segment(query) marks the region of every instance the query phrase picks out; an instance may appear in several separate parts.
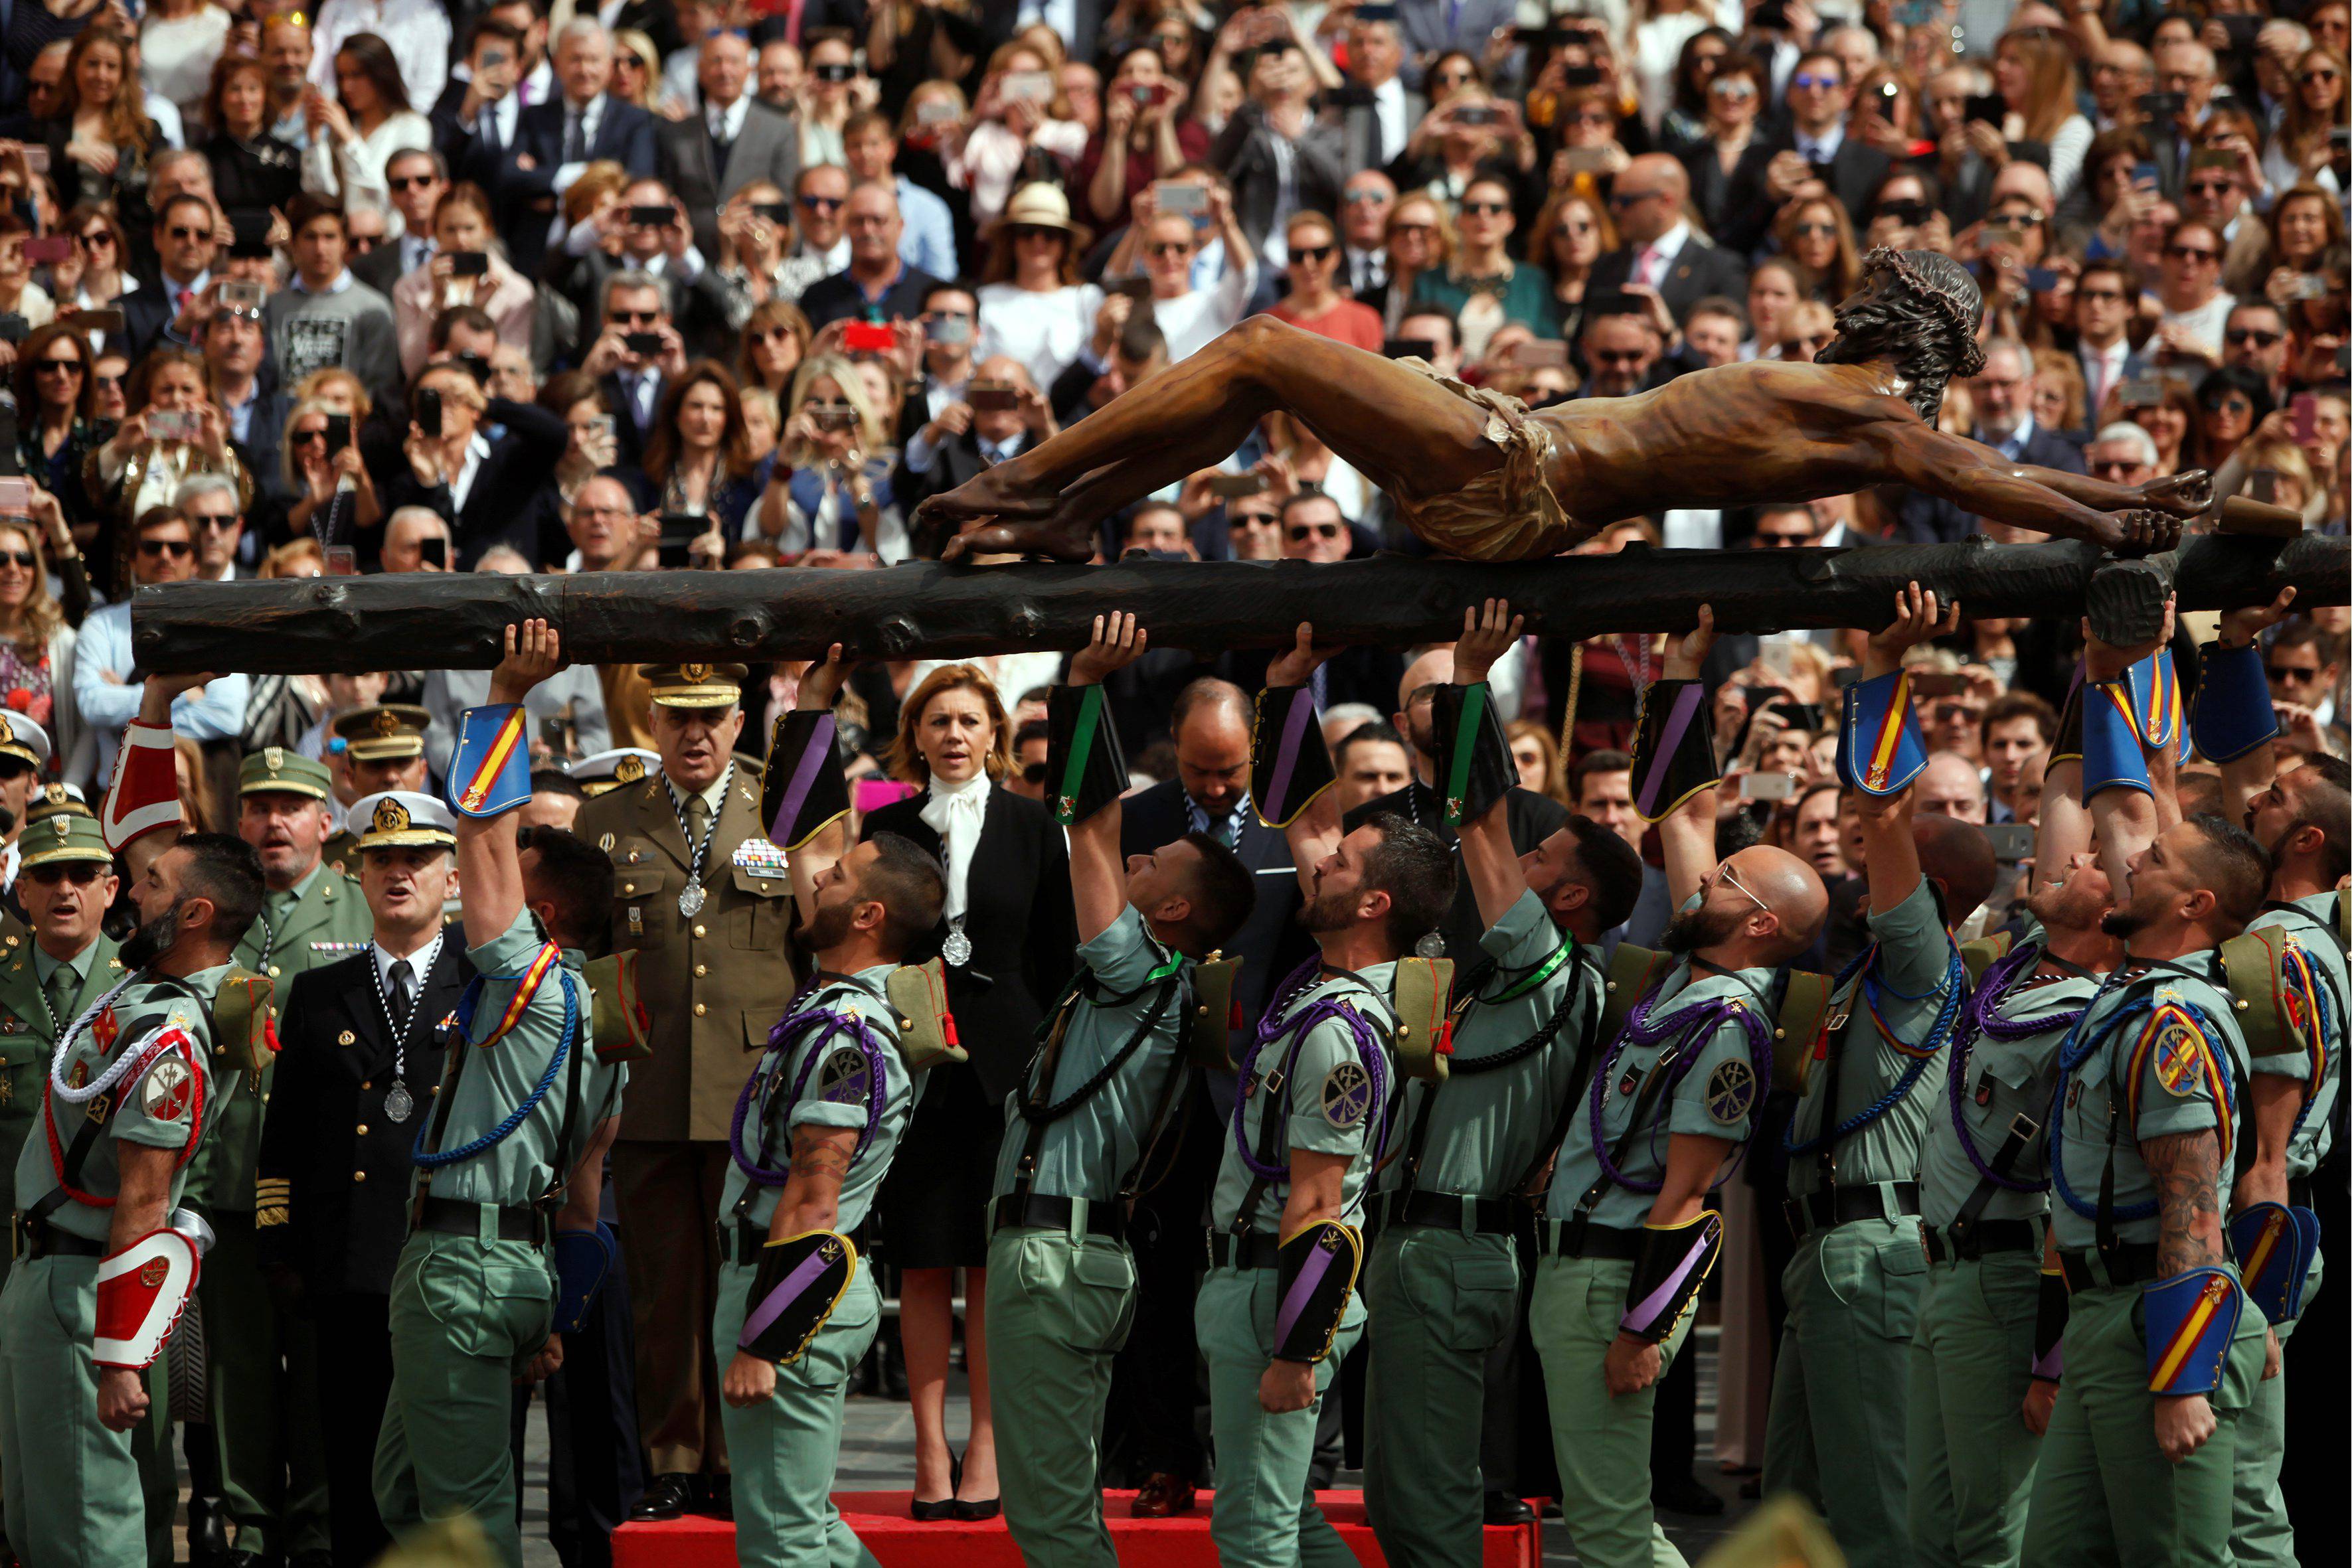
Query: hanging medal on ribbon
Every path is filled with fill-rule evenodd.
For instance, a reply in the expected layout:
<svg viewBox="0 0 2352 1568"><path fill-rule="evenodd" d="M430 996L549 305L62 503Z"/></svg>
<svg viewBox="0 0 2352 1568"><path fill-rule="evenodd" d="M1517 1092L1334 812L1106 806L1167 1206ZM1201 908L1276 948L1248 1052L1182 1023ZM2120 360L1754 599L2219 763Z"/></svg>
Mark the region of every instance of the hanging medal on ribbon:
<svg viewBox="0 0 2352 1568"><path fill-rule="evenodd" d="M672 801L681 836L690 851L687 883L676 902L682 916L690 920L699 915L707 904L707 894L703 883L704 868L710 839L717 826L719 809L711 810L698 840L690 828L683 801L673 791ZM732 779L733 764L730 760L719 783L718 797L722 808Z"/></svg>

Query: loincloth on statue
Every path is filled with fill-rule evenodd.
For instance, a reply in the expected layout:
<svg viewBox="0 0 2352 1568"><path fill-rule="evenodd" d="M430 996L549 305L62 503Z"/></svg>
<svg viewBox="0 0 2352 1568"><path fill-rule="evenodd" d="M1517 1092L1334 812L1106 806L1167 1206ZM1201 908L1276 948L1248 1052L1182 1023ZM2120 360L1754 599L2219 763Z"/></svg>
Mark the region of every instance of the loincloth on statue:
<svg viewBox="0 0 2352 1568"><path fill-rule="evenodd" d="M1551 486L1548 468L1555 450L1552 432L1532 418L1521 400L1445 377L1420 358L1405 358L1395 362L1422 373L1486 413L1485 436L1501 449L1501 465L1458 489L1431 497L1391 496L1398 511L1422 538L1445 554L1477 560L1516 560L1549 558L1570 549L1585 533L1561 506Z"/></svg>

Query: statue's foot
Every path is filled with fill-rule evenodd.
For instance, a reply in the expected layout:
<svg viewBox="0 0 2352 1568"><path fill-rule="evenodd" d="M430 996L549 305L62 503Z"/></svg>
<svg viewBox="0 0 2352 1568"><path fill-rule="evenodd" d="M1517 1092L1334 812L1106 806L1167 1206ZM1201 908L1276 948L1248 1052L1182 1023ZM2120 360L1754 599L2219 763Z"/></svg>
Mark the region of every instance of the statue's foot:
<svg viewBox="0 0 2352 1568"><path fill-rule="evenodd" d="M1091 559L1097 548L1093 525L1065 515L1047 518L1010 521L981 521L947 540L941 550L941 560L952 562L992 554L1040 556L1057 560L1083 563Z"/></svg>
<svg viewBox="0 0 2352 1568"><path fill-rule="evenodd" d="M2151 509L2135 509L2106 514L2094 533L2094 541L2119 557L2132 558L2173 549L2179 546L2182 532L2182 518L2168 512Z"/></svg>

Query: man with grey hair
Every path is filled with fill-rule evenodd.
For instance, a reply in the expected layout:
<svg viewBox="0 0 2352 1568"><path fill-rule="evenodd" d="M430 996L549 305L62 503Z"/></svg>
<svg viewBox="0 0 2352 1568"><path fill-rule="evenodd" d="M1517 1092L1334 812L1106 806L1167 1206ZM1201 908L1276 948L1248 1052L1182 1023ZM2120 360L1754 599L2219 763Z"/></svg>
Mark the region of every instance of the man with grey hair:
<svg viewBox="0 0 2352 1568"><path fill-rule="evenodd" d="M624 415L615 420L616 465L625 468L638 466L656 414L669 382L686 374L685 343L671 320L667 300L659 279L646 271L632 269L612 274L601 290L601 328L581 367L600 381L608 405Z"/></svg>
<svg viewBox="0 0 2352 1568"><path fill-rule="evenodd" d="M733 347L728 291L714 265L718 253L700 249L687 206L662 180L649 177L634 181L624 189L620 204L602 218L585 221L565 235L561 249L565 255L547 270L557 292L575 308L583 325L598 319L603 298L617 271L642 272L658 280L665 308L693 354L732 361ZM616 236L620 243L617 254L607 253L605 242ZM658 222L639 222L657 210L667 214Z"/></svg>
<svg viewBox="0 0 2352 1568"><path fill-rule="evenodd" d="M657 167L663 179L683 202L692 219L696 245L708 258L719 254L719 208L744 185L763 180L789 191L801 163L796 116L760 101L751 93L751 47L740 32L717 31L702 39L698 53L696 113L656 122Z"/></svg>
<svg viewBox="0 0 2352 1568"><path fill-rule="evenodd" d="M2013 339L1994 338L1984 345L1985 361L1979 374L1967 383L1974 396L1977 427L1970 434L2011 461L2076 474L2084 472L2081 450L2061 434L2039 428L2032 413L2033 356L2024 344ZM1901 538L1909 542L1957 542L1978 531L1979 519L1948 500L1916 494L1905 504L1898 526Z"/></svg>
<svg viewBox="0 0 2352 1568"><path fill-rule="evenodd" d="M2180 94L2184 107L2169 124L2150 122L2142 128L2158 164L2160 189L2168 198L2179 202L2189 172L2191 140L2206 117L2217 83L2217 66L2212 51L2198 41L2178 39L2158 46L2153 54L2157 91Z"/></svg>
<svg viewBox="0 0 2352 1568"><path fill-rule="evenodd" d="M381 552L382 569L387 573L449 570L454 544L447 521L428 507L411 505L396 508L386 523ZM428 557L427 544L431 540L438 540L439 548Z"/></svg>
<svg viewBox="0 0 2352 1568"><path fill-rule="evenodd" d="M2102 427L2085 451L2085 472L2092 476L2116 484L2133 485L2144 483L2156 476L2160 455L2151 434L2139 424L2126 421L2117 421Z"/></svg>
<svg viewBox="0 0 2352 1568"><path fill-rule="evenodd" d="M528 211L515 212L504 226L514 267L526 277L537 276L559 214L560 199L592 162L616 161L635 177L652 177L656 161L653 118L646 110L611 95L614 48L610 34L591 16L581 16L563 27L554 49L554 68L562 90L557 99L530 106L519 116L515 140L499 194Z"/></svg>
<svg viewBox="0 0 2352 1568"><path fill-rule="evenodd" d="M2150 56L2140 45L2125 38L2111 37L2093 56L2088 78L2095 111L2095 129L2100 132L2138 123L2137 98L2154 89L2154 67Z"/></svg>
<svg viewBox="0 0 2352 1568"><path fill-rule="evenodd" d="M173 496L173 505L188 525L197 557L195 580L226 581L236 578L236 558L245 526L236 482L217 473L201 473L184 481Z"/></svg>

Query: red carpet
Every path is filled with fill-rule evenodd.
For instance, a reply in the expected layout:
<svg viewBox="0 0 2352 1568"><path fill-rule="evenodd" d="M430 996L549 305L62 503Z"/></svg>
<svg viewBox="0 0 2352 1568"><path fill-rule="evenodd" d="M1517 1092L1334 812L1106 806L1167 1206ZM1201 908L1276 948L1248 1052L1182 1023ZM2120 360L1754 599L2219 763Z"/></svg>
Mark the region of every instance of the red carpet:
<svg viewBox="0 0 2352 1568"><path fill-rule="evenodd" d="M1000 1518L981 1523L919 1523L907 1517L908 1491L837 1493L835 1503L884 1568L1022 1568L1023 1560ZM1108 1525L1122 1568L1205 1568L1215 1562L1208 1530L1212 1496L1203 1490L1194 1512L1171 1520L1135 1520L1126 1514L1130 1491L1106 1493ZM691 1516L673 1522L625 1524L612 1539L614 1568L736 1568L732 1524ZM1327 1491L1318 1495L1323 1510L1363 1564L1379 1568L1385 1561L1366 1523L1360 1491ZM1535 1568L1540 1560L1538 1525L1486 1529L1485 1568Z"/></svg>

